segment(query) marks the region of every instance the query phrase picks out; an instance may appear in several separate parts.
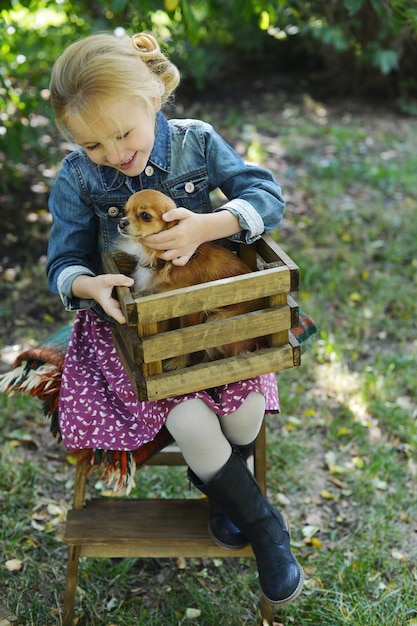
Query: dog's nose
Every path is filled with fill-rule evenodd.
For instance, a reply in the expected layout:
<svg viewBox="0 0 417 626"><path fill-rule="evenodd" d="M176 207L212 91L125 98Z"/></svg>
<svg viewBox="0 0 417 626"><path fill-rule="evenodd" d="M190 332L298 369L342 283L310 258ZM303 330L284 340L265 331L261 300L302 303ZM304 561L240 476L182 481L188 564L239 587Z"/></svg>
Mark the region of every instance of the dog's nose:
<svg viewBox="0 0 417 626"><path fill-rule="evenodd" d="M124 217L119 221L119 228L122 230L126 228L129 224L129 222L128 218Z"/></svg>

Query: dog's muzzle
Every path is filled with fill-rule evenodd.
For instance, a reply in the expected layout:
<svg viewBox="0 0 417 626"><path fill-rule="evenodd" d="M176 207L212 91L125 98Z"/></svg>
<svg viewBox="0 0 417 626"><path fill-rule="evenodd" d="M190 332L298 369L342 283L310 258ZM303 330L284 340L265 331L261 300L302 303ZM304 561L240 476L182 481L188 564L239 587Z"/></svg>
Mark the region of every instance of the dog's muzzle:
<svg viewBox="0 0 417 626"><path fill-rule="evenodd" d="M129 225L129 221L128 218L124 217L119 221L118 226L118 232L121 234L125 234L126 236L126 230Z"/></svg>

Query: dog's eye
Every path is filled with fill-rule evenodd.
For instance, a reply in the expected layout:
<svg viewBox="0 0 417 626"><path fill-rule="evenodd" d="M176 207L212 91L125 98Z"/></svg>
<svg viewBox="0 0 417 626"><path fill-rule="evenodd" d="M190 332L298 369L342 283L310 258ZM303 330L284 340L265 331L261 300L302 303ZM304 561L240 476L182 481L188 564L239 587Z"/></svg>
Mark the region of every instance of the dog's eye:
<svg viewBox="0 0 417 626"><path fill-rule="evenodd" d="M148 213L144 211L142 212L141 212L139 216L143 221L148 222L152 221L152 216Z"/></svg>

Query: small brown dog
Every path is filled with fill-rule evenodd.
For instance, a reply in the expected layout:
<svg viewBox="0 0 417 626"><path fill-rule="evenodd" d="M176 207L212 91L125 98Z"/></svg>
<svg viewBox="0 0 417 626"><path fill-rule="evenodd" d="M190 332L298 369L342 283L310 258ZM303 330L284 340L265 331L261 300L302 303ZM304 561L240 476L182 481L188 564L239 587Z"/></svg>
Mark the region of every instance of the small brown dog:
<svg viewBox="0 0 417 626"><path fill-rule="evenodd" d="M137 264L131 276L135 279L134 292L142 294L149 293L158 293L251 272L250 268L231 251L211 242L203 243L184 266L176 266L170 261L165 261L157 257L157 251L147 247L143 238L174 226L178 222L164 222L162 215L176 206L172 199L157 190L144 190L131 195L125 207L126 215L120 220L118 228L120 235L117 245L118 249L135 257ZM211 320L235 316L260 308L259 301L249 301L226 306L217 309L184 316L180 321L181 327L190 326ZM249 339L232 343L207 351L209 359L231 356L244 352L255 351L259 346L259 339ZM190 361L190 354L182 358L172 359L168 369L183 367Z"/></svg>

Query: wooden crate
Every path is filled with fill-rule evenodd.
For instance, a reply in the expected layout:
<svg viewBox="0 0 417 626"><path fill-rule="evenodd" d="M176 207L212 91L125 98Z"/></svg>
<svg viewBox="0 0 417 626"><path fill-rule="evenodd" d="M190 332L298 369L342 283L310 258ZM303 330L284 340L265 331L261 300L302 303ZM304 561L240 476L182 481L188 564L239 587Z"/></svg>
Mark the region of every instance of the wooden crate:
<svg viewBox="0 0 417 626"><path fill-rule="evenodd" d="M154 400L183 394L272 372L277 372L300 364L300 346L290 330L298 325L298 305L289 294L299 288L299 269L290 258L268 234L251 245L237 244L237 252L244 262L252 269L252 273L152 295L134 297L129 288L116 288L118 299L127 321L126 325L114 324L113 334L116 347L139 400ZM242 339L260 336L267 336L267 347L254 352L194 365L172 371L163 372L163 360ZM173 320L186 314L257 298L263 298L263 308L243 315L160 333L157 325L166 320ZM126 255L116 252L103 254L104 270L110 274L125 270Z"/></svg>

